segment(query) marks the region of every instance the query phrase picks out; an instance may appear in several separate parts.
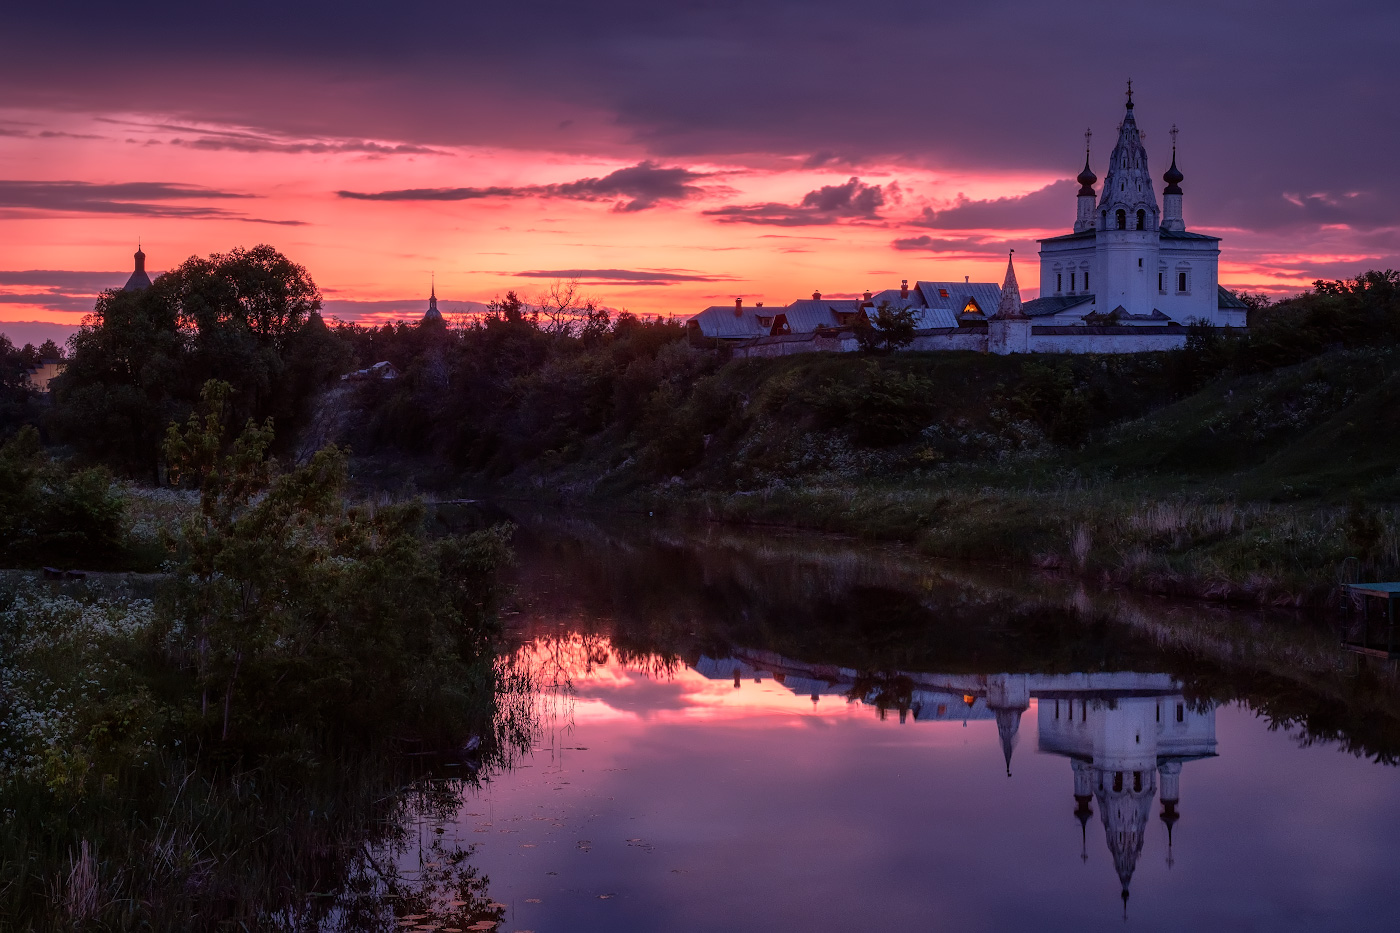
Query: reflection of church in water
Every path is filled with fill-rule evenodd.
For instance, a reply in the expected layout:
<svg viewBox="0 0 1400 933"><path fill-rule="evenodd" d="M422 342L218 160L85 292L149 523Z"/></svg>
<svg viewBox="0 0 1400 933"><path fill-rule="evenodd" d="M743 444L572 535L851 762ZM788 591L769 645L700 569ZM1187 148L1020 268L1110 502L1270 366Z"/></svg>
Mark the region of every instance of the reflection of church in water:
<svg viewBox="0 0 1400 933"><path fill-rule="evenodd" d="M695 670L711 679L733 679L736 687L746 680L770 678L798 695L846 697L877 705L883 718L887 709L898 709L900 721L962 721L995 719L1008 777L1023 715L1036 700L1038 750L1069 758L1073 776L1074 814L1081 824L1081 857L1087 860L1087 826L1097 806L1126 906L1130 881L1140 856L1156 797L1162 802L1159 817L1167 829L1170 866L1172 829L1179 818L1180 778L1183 763L1216 755L1214 707L1196 708L1182 695L1182 685L1168 675L1134 673L953 675L901 673L872 682L855 670L827 665L807 665L766 652L744 651L727 658L700 657Z"/></svg>

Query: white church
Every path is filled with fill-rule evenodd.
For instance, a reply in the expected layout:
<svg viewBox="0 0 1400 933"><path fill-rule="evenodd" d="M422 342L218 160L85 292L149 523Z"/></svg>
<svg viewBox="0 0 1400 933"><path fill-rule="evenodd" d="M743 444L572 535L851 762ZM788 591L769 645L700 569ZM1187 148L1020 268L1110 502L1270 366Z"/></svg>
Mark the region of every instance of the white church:
<svg viewBox="0 0 1400 933"><path fill-rule="evenodd" d="M998 353L1120 353L1171 349L1185 344L1187 325L1199 322L1230 328L1246 327L1247 305L1219 284L1220 238L1186 230L1183 208L1183 174L1177 166L1175 142L1159 205L1129 85L1125 112L1100 193L1087 149L1071 232L1040 240L1040 297L1022 304L1011 260L1003 283L919 282L849 300L823 300L819 293L788 306L718 306L705 309L686 321L690 339L697 346L727 347L740 357L766 357L818 351L852 351L859 346L852 330L853 319L885 305L914 311L918 329L910 351L959 350Z"/></svg>
<svg viewBox="0 0 1400 933"><path fill-rule="evenodd" d="M1101 195L1096 193L1087 150L1085 166L1077 178L1079 187L1073 232L1040 241L1040 298L1026 304L1026 316L1044 324L1078 324L1089 316L1124 325L1161 325L1202 321L1225 327L1244 327L1247 307L1218 283L1219 238L1186 230L1183 211L1182 172L1177 168L1174 143L1170 168L1166 171L1160 211L1141 133L1136 124L1130 83L1125 115L1109 163Z"/></svg>

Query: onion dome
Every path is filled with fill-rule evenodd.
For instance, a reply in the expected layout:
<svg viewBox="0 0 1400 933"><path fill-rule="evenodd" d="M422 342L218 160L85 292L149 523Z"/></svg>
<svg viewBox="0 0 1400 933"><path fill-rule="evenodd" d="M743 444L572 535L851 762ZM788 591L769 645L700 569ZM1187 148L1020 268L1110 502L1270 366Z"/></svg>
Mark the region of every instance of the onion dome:
<svg viewBox="0 0 1400 933"><path fill-rule="evenodd" d="M1163 180L1169 185L1164 191L1164 195L1180 195L1184 193L1178 184L1184 179L1184 175L1179 170L1175 161L1175 148L1173 148L1173 157L1171 166L1163 176Z"/></svg>
<svg viewBox="0 0 1400 933"><path fill-rule="evenodd" d="M145 268L146 255L138 245L138 249L134 255L134 270L122 290L127 291L137 291L151 286L152 282Z"/></svg>
<svg viewBox="0 0 1400 933"><path fill-rule="evenodd" d="M1097 177L1090 168L1087 153L1086 155L1086 162L1083 170L1079 174L1076 179L1080 185L1079 196L1094 196L1095 193L1092 186L1096 183Z"/></svg>

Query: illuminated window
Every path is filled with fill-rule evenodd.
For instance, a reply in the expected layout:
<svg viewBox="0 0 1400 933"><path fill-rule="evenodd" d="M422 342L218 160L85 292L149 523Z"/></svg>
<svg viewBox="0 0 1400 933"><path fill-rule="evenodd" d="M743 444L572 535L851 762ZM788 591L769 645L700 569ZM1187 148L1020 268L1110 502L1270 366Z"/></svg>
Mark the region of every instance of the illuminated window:
<svg viewBox="0 0 1400 933"><path fill-rule="evenodd" d="M944 298L948 298L950 293L945 289L939 289L940 297Z"/></svg>
<svg viewBox="0 0 1400 933"><path fill-rule="evenodd" d="M963 314L983 314L982 310L973 299L969 299L963 310Z"/></svg>

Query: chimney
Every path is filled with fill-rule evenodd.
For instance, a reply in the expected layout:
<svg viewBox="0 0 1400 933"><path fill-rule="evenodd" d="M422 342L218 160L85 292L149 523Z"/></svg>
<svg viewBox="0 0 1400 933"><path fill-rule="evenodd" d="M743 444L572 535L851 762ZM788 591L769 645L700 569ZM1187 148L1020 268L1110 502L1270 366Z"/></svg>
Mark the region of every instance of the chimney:
<svg viewBox="0 0 1400 933"><path fill-rule="evenodd" d="M970 281L970 276L966 275L965 276L965 284L968 284Z"/></svg>
<svg viewBox="0 0 1400 933"><path fill-rule="evenodd" d="M762 301L758 301L757 303L756 301L756 308L761 308L764 306Z"/></svg>
<svg viewBox="0 0 1400 933"><path fill-rule="evenodd" d="M742 298L735 298L735 306L734 313L735 317L741 317L743 312L742 303Z"/></svg>
<svg viewBox="0 0 1400 933"><path fill-rule="evenodd" d="M863 300L867 302L871 301L872 297L872 293L867 289L863 294Z"/></svg>
<svg viewBox="0 0 1400 933"><path fill-rule="evenodd" d="M901 286L900 295L901 299L907 299L909 295L908 279L905 280L901 280Z"/></svg>
<svg viewBox="0 0 1400 933"><path fill-rule="evenodd" d="M813 300L821 300L821 293L818 291L814 291L812 296Z"/></svg>

